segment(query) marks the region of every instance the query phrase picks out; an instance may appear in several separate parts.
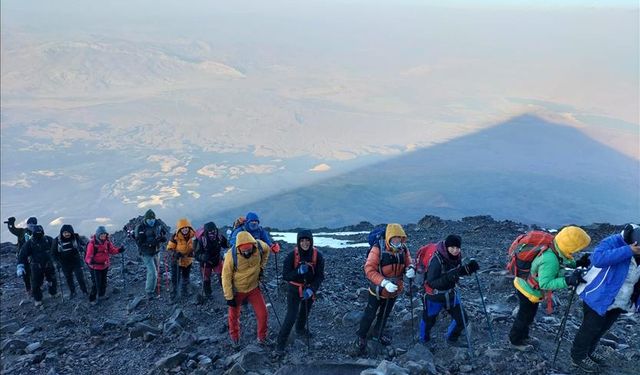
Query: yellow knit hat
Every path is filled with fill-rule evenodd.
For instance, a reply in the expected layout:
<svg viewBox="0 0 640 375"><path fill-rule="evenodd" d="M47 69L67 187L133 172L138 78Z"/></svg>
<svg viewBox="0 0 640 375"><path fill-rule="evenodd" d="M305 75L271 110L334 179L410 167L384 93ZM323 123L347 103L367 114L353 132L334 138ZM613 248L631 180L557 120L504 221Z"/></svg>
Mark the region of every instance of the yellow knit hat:
<svg viewBox="0 0 640 375"><path fill-rule="evenodd" d="M577 252L587 247L591 241L590 237L583 229L576 226L569 226L562 229L555 237L555 241L557 250L560 251L565 258L569 259L573 258L572 254Z"/></svg>

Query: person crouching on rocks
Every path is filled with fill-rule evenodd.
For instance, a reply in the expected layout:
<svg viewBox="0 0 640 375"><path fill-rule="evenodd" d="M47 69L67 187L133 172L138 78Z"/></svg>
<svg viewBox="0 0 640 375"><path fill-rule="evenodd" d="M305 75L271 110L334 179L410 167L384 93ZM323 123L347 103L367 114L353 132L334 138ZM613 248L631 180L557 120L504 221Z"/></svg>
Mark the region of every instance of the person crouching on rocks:
<svg viewBox="0 0 640 375"><path fill-rule="evenodd" d="M598 244L590 258L592 266L585 276L586 284L582 284L577 288L576 292L583 301L583 320L574 339L571 354L573 365L585 372L591 373L600 371L600 366L606 366L610 361L605 352L597 349L600 339L611 327L622 313L633 311L632 307L635 302L637 311L640 301L640 226L633 224L627 224L621 233L607 237Z"/></svg>
<svg viewBox="0 0 640 375"><path fill-rule="evenodd" d="M109 235L104 226L99 226L94 234L91 238L87 246L85 257L85 261L90 270L93 285L89 297L90 304L97 304L97 298L104 298L107 286L107 276L110 265L110 255L123 253L125 249L124 245L119 248L112 244L109 238Z"/></svg>
<svg viewBox="0 0 640 375"><path fill-rule="evenodd" d="M74 275L82 292L86 295L88 294L82 267L83 267L81 253L83 250L84 246L78 234L75 233L73 227L68 224L64 224L60 230L60 235L53 240L51 251L52 255L60 264L70 292L70 298L74 298L76 295L74 279Z"/></svg>
<svg viewBox="0 0 640 375"><path fill-rule="evenodd" d="M171 237L167 246L167 250L171 255L171 279L172 287L170 295L170 299L176 299L178 288L181 288L182 294L185 297L188 293L190 273L193 261L193 241L195 236L195 232L190 223L186 218L181 218L176 225L177 231ZM181 282L178 286L178 278Z"/></svg>
<svg viewBox="0 0 640 375"><path fill-rule="evenodd" d="M365 353L367 346L367 338L370 327L377 314L377 319L374 328L375 339L383 345L389 345L392 337L383 333L386 323L397 297L403 290L403 274L410 278L416 277L410 253L406 246L407 236L400 224L388 224L385 230L384 249L380 248L381 244L377 243L372 246L365 263L364 270L367 278L370 282L368 300L357 334L356 349L359 355Z"/></svg>
<svg viewBox="0 0 640 375"><path fill-rule="evenodd" d="M270 250L268 245L263 241L254 239L252 235L244 230L236 235L235 245L225 254L222 275L223 294L228 306L228 323L231 342L234 349L238 349L240 336L240 316L242 303L246 300L252 305L257 321L257 339L259 344L267 346L268 320L268 314L265 302L259 286L263 272L266 266Z"/></svg>
<svg viewBox="0 0 640 375"><path fill-rule="evenodd" d="M445 240L437 243L429 259L425 259L426 265L426 270L423 283L425 292L423 306L423 315L420 325L420 340L424 343L429 343L431 330L434 326L440 312L445 309L453 319L447 330L446 337L447 343L452 346L464 346L458 340L463 331L465 331L468 320L467 315L463 308L459 297L455 290L460 277L470 275L479 270L479 264L473 258L463 265L461 251L461 236L451 234Z"/></svg>
<svg viewBox="0 0 640 375"><path fill-rule="evenodd" d="M35 302L35 306L42 306L42 294L41 288L46 277L48 284L48 292L53 298L58 296L56 275L55 271L54 262L50 252L53 240L50 236L45 236L44 230L41 225L34 225L32 228L32 236L25 242L20 251L18 259L17 272L17 277L22 277L26 274L25 265L29 265L28 259L30 258L32 295Z"/></svg>
<svg viewBox="0 0 640 375"><path fill-rule="evenodd" d="M296 334L300 337L310 338L311 334L308 328L308 321L309 313L315 299L315 295L324 279L324 259L322 255L313 245L313 236L310 230L301 230L297 235L297 246L288 254L283 263L283 279L289 283L287 295L287 314L279 333L275 355L280 356L284 355L284 349L294 323L296 324Z"/></svg>

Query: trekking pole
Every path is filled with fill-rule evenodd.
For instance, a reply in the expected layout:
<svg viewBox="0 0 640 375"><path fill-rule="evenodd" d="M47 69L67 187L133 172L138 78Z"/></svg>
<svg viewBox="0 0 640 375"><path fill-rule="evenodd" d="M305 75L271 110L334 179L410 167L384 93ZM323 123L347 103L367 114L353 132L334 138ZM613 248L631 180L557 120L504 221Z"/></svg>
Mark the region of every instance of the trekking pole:
<svg viewBox="0 0 640 375"><path fill-rule="evenodd" d="M54 266L55 270L56 268L58 278L60 281L60 291L61 301L64 302L64 298L63 287L62 288L63 281L60 276L60 268Z"/></svg>
<svg viewBox="0 0 640 375"><path fill-rule="evenodd" d="M412 339L412 341L415 345L415 328L414 315L414 311L412 293L412 288L413 278L409 279L409 296L410 300L411 318Z"/></svg>
<svg viewBox="0 0 640 375"><path fill-rule="evenodd" d="M276 291L277 297L280 297L280 286L279 282L278 263L278 253L276 253L274 254L275 258L275 264L276 282Z"/></svg>
<svg viewBox="0 0 640 375"><path fill-rule="evenodd" d="M472 349L470 335L470 333L467 327L467 324L465 316L465 311L463 306L461 297L460 296L458 291L456 291L454 296L457 296L460 306L462 320L463 322L463 326L468 346L468 351L471 358L472 358L473 354Z"/></svg>
<svg viewBox="0 0 640 375"><path fill-rule="evenodd" d="M380 327L378 337L378 342L380 342L384 328L387 317L388 319L389 305L389 299L386 299L383 309L382 320L380 324Z"/></svg>
<svg viewBox="0 0 640 375"><path fill-rule="evenodd" d="M311 336L309 328L309 312L308 299L305 299L305 314L306 322L305 321L306 328L306 332L307 350L308 354L311 351L310 346L310 336Z"/></svg>
<svg viewBox="0 0 640 375"><path fill-rule="evenodd" d="M558 333L556 337L557 344L553 359L552 366L555 366L555 364L559 350L567 320L576 291L576 287L573 287L571 293L568 305L559 329Z"/></svg>
<svg viewBox="0 0 640 375"><path fill-rule="evenodd" d="M123 283L123 292L126 297L126 286L127 286L125 274L125 266L124 253L121 253L121 272Z"/></svg>
<svg viewBox="0 0 640 375"><path fill-rule="evenodd" d="M491 343L495 343L493 334L492 327L488 312L484 300L481 286L477 272L476 271L475 276L478 287L479 292L481 299L484 312L487 322L489 332L491 341Z"/></svg>
<svg viewBox="0 0 640 375"><path fill-rule="evenodd" d="M278 323L280 329L282 327L281 324L279 317L278 317L276 309L274 304L273 303L273 302L264 282L260 281L260 283L271 305L275 316Z"/></svg>

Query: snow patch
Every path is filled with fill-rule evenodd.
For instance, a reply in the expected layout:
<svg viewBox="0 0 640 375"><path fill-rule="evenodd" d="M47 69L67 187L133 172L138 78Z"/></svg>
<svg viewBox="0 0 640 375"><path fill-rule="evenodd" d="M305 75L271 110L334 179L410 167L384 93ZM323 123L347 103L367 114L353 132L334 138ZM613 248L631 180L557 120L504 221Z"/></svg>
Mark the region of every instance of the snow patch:
<svg viewBox="0 0 640 375"><path fill-rule="evenodd" d="M314 234L314 246L321 247L326 247L338 249L357 247L364 248L369 248L369 243L357 243L353 241L332 238L330 237L326 237ZM297 233L287 232L272 232L271 235L273 239L293 244L297 244ZM338 232L334 235L348 235L348 233L359 233L357 232Z"/></svg>
<svg viewBox="0 0 640 375"><path fill-rule="evenodd" d="M310 169L309 170L309 171L314 172L325 172L330 170L332 168L327 164L324 163L317 165Z"/></svg>

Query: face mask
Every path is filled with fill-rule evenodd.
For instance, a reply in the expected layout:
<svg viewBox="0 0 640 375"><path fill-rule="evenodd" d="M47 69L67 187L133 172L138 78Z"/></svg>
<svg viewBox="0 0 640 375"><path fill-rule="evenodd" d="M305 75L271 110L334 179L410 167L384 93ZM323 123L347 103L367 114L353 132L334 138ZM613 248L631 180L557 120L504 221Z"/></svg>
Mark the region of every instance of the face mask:
<svg viewBox="0 0 640 375"><path fill-rule="evenodd" d="M250 230L255 231L253 230L257 230L259 227L259 223L254 221L250 222L249 222L248 226Z"/></svg>
<svg viewBox="0 0 640 375"><path fill-rule="evenodd" d="M399 242L394 244L395 243L390 242L390 246L392 250L399 251L403 249L404 245L400 240Z"/></svg>
<svg viewBox="0 0 640 375"><path fill-rule="evenodd" d="M251 250L247 252L241 252L241 255L247 259L250 258L253 253L253 250Z"/></svg>
<svg viewBox="0 0 640 375"><path fill-rule="evenodd" d="M210 231L212 232L207 232L207 236L208 238L213 240L214 239L217 237L217 232L215 231Z"/></svg>
<svg viewBox="0 0 640 375"><path fill-rule="evenodd" d="M146 219L146 224L149 226L154 226L155 222L155 219Z"/></svg>

